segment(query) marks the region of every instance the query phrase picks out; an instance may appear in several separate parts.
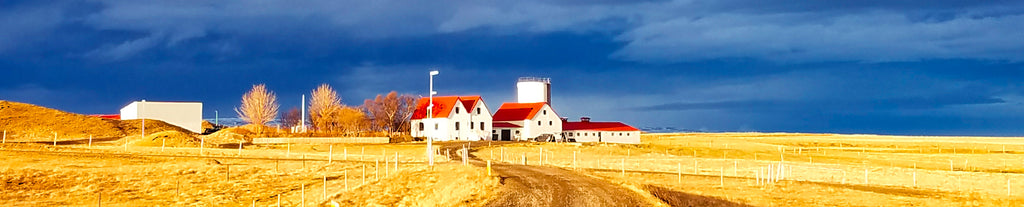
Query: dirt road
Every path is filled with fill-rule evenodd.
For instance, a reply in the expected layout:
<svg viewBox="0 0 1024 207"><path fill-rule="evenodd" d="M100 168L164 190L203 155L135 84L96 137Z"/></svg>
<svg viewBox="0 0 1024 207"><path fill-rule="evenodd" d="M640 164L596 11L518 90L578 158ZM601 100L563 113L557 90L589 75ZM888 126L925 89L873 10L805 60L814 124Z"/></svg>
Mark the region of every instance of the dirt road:
<svg viewBox="0 0 1024 207"><path fill-rule="evenodd" d="M538 166L507 164L493 164L492 169L502 178L503 189L499 191L500 196L486 206L652 206L649 202L635 192L614 184L570 171L558 168ZM461 161L461 157L457 156L454 152L462 147L464 143L443 143L442 152L446 149L451 150L453 159ZM482 166L487 164L470 155L470 163L475 165ZM491 144L502 144L497 141ZM470 152L476 151L470 148Z"/></svg>

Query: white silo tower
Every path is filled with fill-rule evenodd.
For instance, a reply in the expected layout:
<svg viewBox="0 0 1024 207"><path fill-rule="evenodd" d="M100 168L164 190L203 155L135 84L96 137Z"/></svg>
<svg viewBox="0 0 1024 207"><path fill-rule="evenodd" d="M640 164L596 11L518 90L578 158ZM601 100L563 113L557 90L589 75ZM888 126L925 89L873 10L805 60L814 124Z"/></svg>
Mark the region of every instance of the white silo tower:
<svg viewBox="0 0 1024 207"><path fill-rule="evenodd" d="M550 104L550 78L526 77L519 77L517 84L517 98L519 103L531 103L544 102Z"/></svg>

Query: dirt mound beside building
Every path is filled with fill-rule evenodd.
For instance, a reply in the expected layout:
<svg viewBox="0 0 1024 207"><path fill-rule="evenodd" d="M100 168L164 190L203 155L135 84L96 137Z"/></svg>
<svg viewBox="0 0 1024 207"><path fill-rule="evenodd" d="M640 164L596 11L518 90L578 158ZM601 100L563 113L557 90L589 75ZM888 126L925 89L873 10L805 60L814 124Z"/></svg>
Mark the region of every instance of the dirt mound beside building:
<svg viewBox="0 0 1024 207"><path fill-rule="evenodd" d="M237 143L239 141L247 142L251 142L255 134L251 131L243 127L229 127L231 128L226 128L206 136L206 140L207 142L223 144L233 143Z"/></svg>
<svg viewBox="0 0 1024 207"><path fill-rule="evenodd" d="M65 112L58 110L28 104L6 101L0 101L0 130L7 130L7 140L24 141L31 141L52 140L55 132L59 140L87 138L91 135L95 137L121 137L126 134L119 128L119 120L106 119Z"/></svg>
<svg viewBox="0 0 1024 207"><path fill-rule="evenodd" d="M192 134L178 131L161 131L151 134L147 134L144 139L134 140L130 142L130 145L137 146L146 146L157 147L161 146L172 147L199 147L201 140Z"/></svg>
<svg viewBox="0 0 1024 207"><path fill-rule="evenodd" d="M170 124L159 120L147 119L145 121L145 129L147 133L152 133L164 131L174 131L186 133L191 134L195 134L188 130L175 125ZM142 120L116 120L119 124L119 128L127 135L136 135L142 133Z"/></svg>
<svg viewBox="0 0 1024 207"><path fill-rule="evenodd" d="M7 130L7 141L52 141L55 132L58 140L66 140L87 139L91 136L95 138L122 137L129 135L141 135L141 120L123 120L107 119L62 111L30 104L0 100L0 130ZM180 127L157 120L146 120L146 132L173 131L194 135L194 133Z"/></svg>

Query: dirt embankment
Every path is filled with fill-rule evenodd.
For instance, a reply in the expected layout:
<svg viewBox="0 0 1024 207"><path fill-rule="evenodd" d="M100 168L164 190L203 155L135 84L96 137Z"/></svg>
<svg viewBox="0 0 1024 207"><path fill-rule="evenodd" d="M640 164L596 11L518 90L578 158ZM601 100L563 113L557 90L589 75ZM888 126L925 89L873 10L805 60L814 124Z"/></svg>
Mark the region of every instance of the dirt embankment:
<svg viewBox="0 0 1024 207"><path fill-rule="evenodd" d="M6 130L7 141L18 142L52 141L55 132L59 141L86 139L91 136L95 138L128 137L127 141L131 143L148 140L140 139L142 134L142 120L122 120L108 119L66 112L54 109L23 103L4 101L0 101L0 130ZM191 139L195 138L196 134L177 126L162 121L147 119L145 123L145 131L149 134L155 134L161 132L167 132L174 135L165 138L173 138L175 142L189 143ZM147 138L156 138L148 135Z"/></svg>

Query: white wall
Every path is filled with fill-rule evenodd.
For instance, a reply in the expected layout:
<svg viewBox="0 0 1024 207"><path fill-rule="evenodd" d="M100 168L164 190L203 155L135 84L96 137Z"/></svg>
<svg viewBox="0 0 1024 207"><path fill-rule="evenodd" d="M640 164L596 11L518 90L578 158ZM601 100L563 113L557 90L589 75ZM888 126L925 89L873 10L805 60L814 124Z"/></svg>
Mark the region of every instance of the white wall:
<svg viewBox="0 0 1024 207"><path fill-rule="evenodd" d="M485 140L490 140L492 133L492 116L489 110L486 106L483 101L479 101L475 104L475 108L469 110L470 112L470 121L473 126L468 128L468 135L467 133L468 140L474 141ZM483 123L483 128L480 127L481 123ZM479 108L479 113L476 112Z"/></svg>
<svg viewBox="0 0 1024 207"><path fill-rule="evenodd" d="M470 115L461 102L462 101L457 101L449 116L448 132L447 136L439 137L438 136L436 140L448 141L453 140L464 140L468 137L470 132L469 128L470 127L466 124L470 122ZM456 122L459 126L457 131L456 129Z"/></svg>
<svg viewBox="0 0 1024 207"><path fill-rule="evenodd" d="M608 131L604 132L601 132L601 142L613 143L634 144L640 144L640 131Z"/></svg>
<svg viewBox="0 0 1024 207"><path fill-rule="evenodd" d="M522 126L524 127L522 139L530 139L535 138L543 134L551 134L557 137L562 133L562 123L560 118L549 105L545 104L541 110L536 113L533 119L525 121ZM538 120L540 123L538 126Z"/></svg>
<svg viewBox="0 0 1024 207"><path fill-rule="evenodd" d="M121 119L125 120L138 119L144 118L158 120L166 122L170 124L178 126L196 133L202 133L202 103L196 102L134 102L121 109Z"/></svg>
<svg viewBox="0 0 1024 207"><path fill-rule="evenodd" d="M412 126L411 131L412 136L417 137L432 137L436 140L441 140L449 134L449 128L450 122L449 118L444 117L440 118L413 120L411 122ZM419 125L420 123L424 123L424 127L422 131L420 130ZM436 129L434 128L436 123Z"/></svg>

